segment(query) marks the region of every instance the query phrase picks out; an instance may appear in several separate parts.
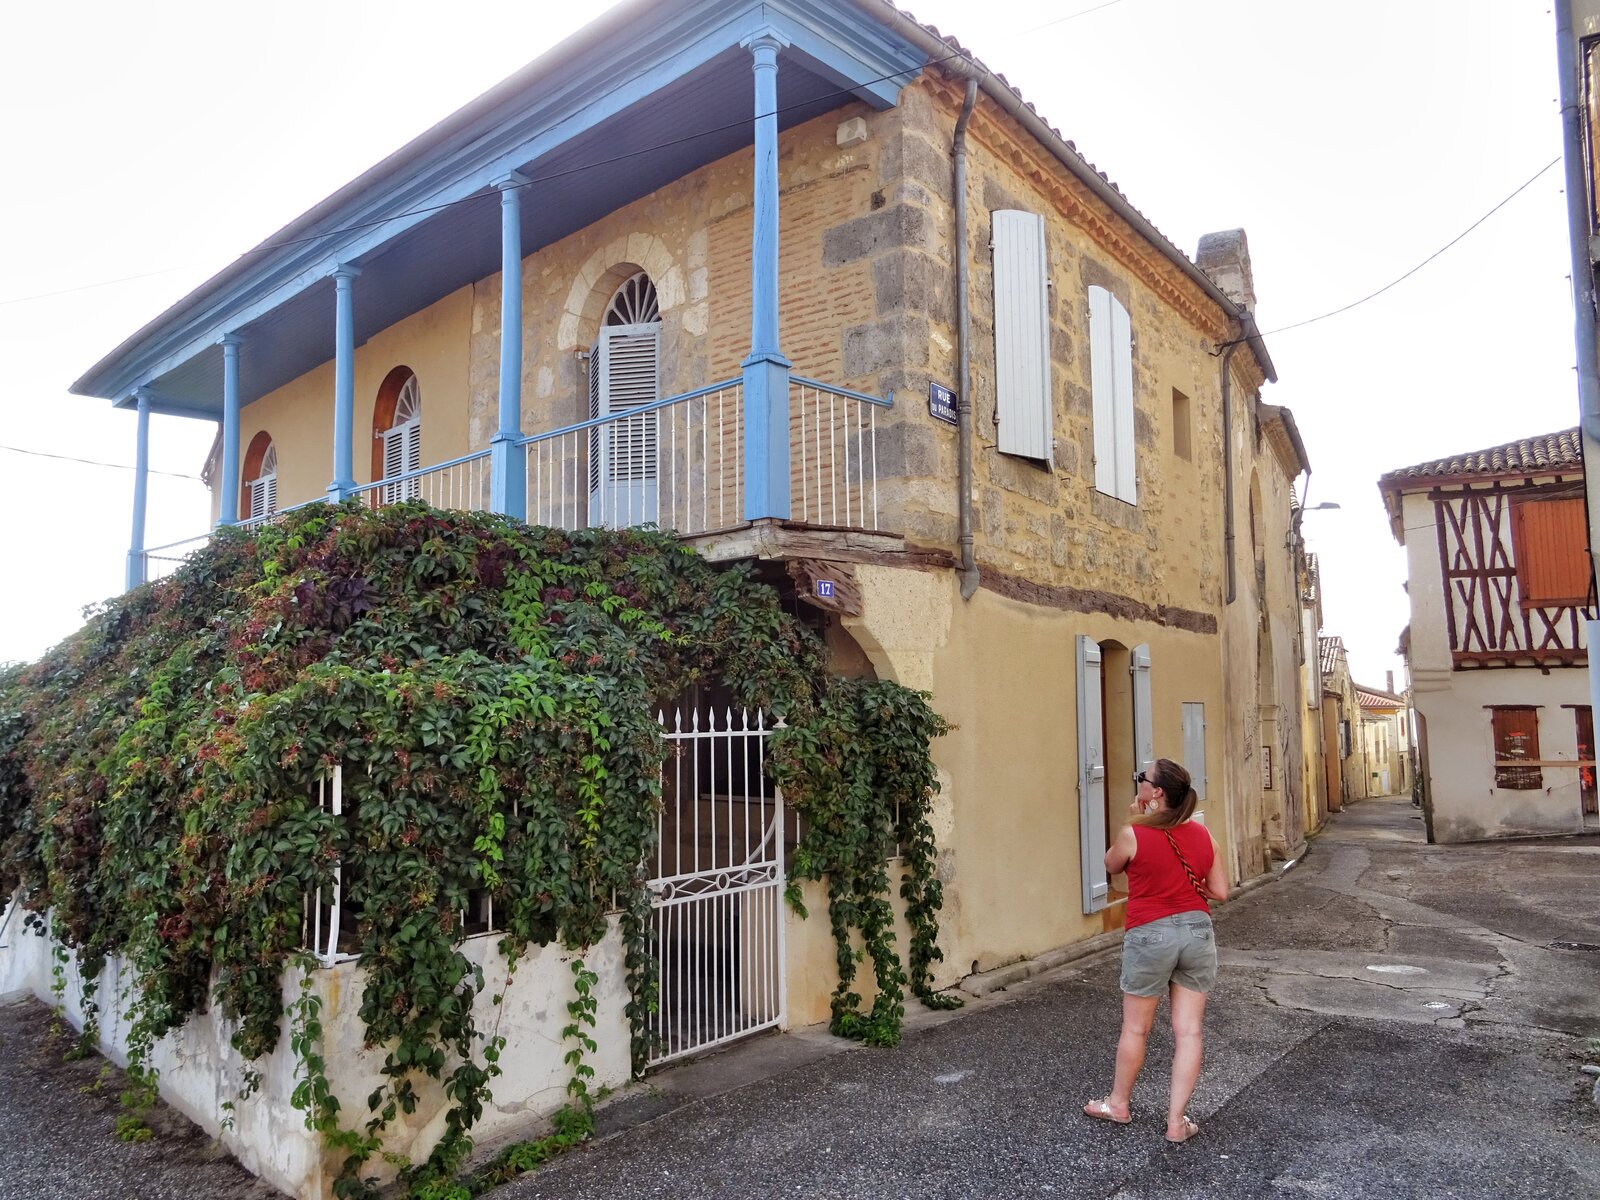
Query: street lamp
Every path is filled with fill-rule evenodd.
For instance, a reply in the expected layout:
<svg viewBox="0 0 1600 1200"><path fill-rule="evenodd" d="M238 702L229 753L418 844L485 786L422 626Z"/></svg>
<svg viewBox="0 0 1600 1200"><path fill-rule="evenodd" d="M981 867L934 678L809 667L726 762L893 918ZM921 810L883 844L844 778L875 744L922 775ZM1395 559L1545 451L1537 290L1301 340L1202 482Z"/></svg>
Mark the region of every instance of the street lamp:
<svg viewBox="0 0 1600 1200"><path fill-rule="evenodd" d="M1322 510L1339 509L1343 507L1337 502L1325 501L1315 505L1295 508L1291 515L1291 528L1286 548L1293 550L1300 541L1300 527L1302 519L1307 512L1313 512Z"/></svg>

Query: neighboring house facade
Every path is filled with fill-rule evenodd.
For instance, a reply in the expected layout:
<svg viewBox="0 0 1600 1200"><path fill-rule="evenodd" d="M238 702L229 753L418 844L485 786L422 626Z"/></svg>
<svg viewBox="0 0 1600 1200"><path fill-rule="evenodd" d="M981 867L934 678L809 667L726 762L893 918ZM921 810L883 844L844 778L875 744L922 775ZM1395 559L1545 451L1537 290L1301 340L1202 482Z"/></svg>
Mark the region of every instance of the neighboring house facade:
<svg viewBox="0 0 1600 1200"><path fill-rule="evenodd" d="M1334 635L1319 638L1319 662L1321 678L1324 756L1328 803L1331 811L1339 811L1347 802L1367 796L1359 742L1360 705L1349 669L1347 652L1341 637Z"/></svg>
<svg viewBox="0 0 1600 1200"><path fill-rule="evenodd" d="M1297 543L1297 575L1301 608L1300 642L1302 761L1305 830L1308 834L1321 828L1328 818L1330 793L1325 740L1325 700L1323 687L1320 636L1322 618L1320 565L1316 555L1304 551L1302 543Z"/></svg>
<svg viewBox="0 0 1600 1200"><path fill-rule="evenodd" d="M1302 583L1290 541L1295 479L1310 469L1292 414L1259 398L1275 371L1254 322L1249 252L1241 230L1208 237L1190 260L999 77L882 0L789 0L733 5L678 1L623 6L379 165L134 335L74 386L140 412L174 412L222 422L211 478L220 522L256 521L320 499L421 500L563 526L661 524L714 560L752 560L811 617L841 669L923 688L957 730L934 746L943 789L934 813L945 895L937 985L1120 927L1125 893L1100 860L1126 819L1135 774L1161 755L1187 763L1235 881L1297 854L1316 804L1308 798ZM785 916L777 1024L825 1020L835 949L826 921ZM144 547L139 474L129 584L167 567L190 547Z"/></svg>
<svg viewBox="0 0 1600 1200"><path fill-rule="evenodd" d="M1361 712L1361 737L1364 774L1368 796L1386 796L1407 793L1410 789L1407 749L1407 702L1405 697L1389 691L1356 685L1356 694Z"/></svg>
<svg viewBox="0 0 1600 1200"><path fill-rule="evenodd" d="M1594 602L1586 545L1582 449L1576 428L1391 471L1379 483L1395 536L1407 549L1411 611L1408 660L1429 840L1450 841L1578 832L1584 828L1585 793L1594 758L1585 630Z"/></svg>

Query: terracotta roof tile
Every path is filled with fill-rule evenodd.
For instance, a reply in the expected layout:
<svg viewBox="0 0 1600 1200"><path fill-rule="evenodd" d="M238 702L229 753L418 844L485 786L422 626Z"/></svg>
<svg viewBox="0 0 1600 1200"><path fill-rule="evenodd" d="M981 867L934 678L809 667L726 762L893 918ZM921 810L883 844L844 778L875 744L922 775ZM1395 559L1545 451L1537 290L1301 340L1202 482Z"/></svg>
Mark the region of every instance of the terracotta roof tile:
<svg viewBox="0 0 1600 1200"><path fill-rule="evenodd" d="M1576 427L1555 433L1526 438L1481 450L1467 452L1387 472L1379 481L1380 488L1402 490L1409 482L1468 475L1500 476L1536 473L1543 474L1581 470L1583 462L1580 431Z"/></svg>
<svg viewBox="0 0 1600 1200"><path fill-rule="evenodd" d="M1324 636L1319 638L1319 656L1321 673L1325 676L1331 675L1335 672L1339 658L1346 652L1340 636Z"/></svg>
<svg viewBox="0 0 1600 1200"><path fill-rule="evenodd" d="M1355 689L1359 704L1363 708L1393 708L1406 706L1403 698L1379 689L1370 689L1355 684Z"/></svg>

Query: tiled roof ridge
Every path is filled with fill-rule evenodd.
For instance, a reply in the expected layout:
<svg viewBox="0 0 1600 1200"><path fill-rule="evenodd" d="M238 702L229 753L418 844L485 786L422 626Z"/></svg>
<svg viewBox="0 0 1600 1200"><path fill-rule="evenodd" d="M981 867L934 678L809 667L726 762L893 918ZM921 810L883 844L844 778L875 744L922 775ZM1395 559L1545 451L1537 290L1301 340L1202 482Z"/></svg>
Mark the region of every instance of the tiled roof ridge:
<svg viewBox="0 0 1600 1200"><path fill-rule="evenodd" d="M1390 471L1379 478L1380 487L1390 487L1444 476L1521 474L1581 469L1583 461L1581 436L1577 426L1555 432L1522 438L1483 449L1464 452Z"/></svg>
<svg viewBox="0 0 1600 1200"><path fill-rule="evenodd" d="M1365 707L1403 707L1406 703L1402 696L1385 690L1358 684L1352 684L1357 694L1358 702Z"/></svg>

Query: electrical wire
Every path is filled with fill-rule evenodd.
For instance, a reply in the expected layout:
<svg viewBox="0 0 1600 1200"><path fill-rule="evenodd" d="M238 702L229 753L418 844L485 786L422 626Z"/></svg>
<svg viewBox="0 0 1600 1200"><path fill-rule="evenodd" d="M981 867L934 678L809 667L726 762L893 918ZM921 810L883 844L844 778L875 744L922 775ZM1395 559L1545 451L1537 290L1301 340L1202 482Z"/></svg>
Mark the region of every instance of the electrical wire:
<svg viewBox="0 0 1600 1200"><path fill-rule="evenodd" d="M132 471L137 469L134 465L93 460L7 445L0 445L1 450L32 456L106 468ZM203 478L199 476L149 468L148 473L154 475L162 475L182 479L203 482Z"/></svg>
<svg viewBox="0 0 1600 1200"><path fill-rule="evenodd" d="M1267 331L1259 335L1264 338L1307 326L1349 311L1381 295L1417 273L1465 238L1562 160L1557 156L1502 199L1460 233L1400 276L1365 296L1328 312ZM1236 345L1248 340L1242 338L1219 344L1214 354L1231 345Z"/></svg>

